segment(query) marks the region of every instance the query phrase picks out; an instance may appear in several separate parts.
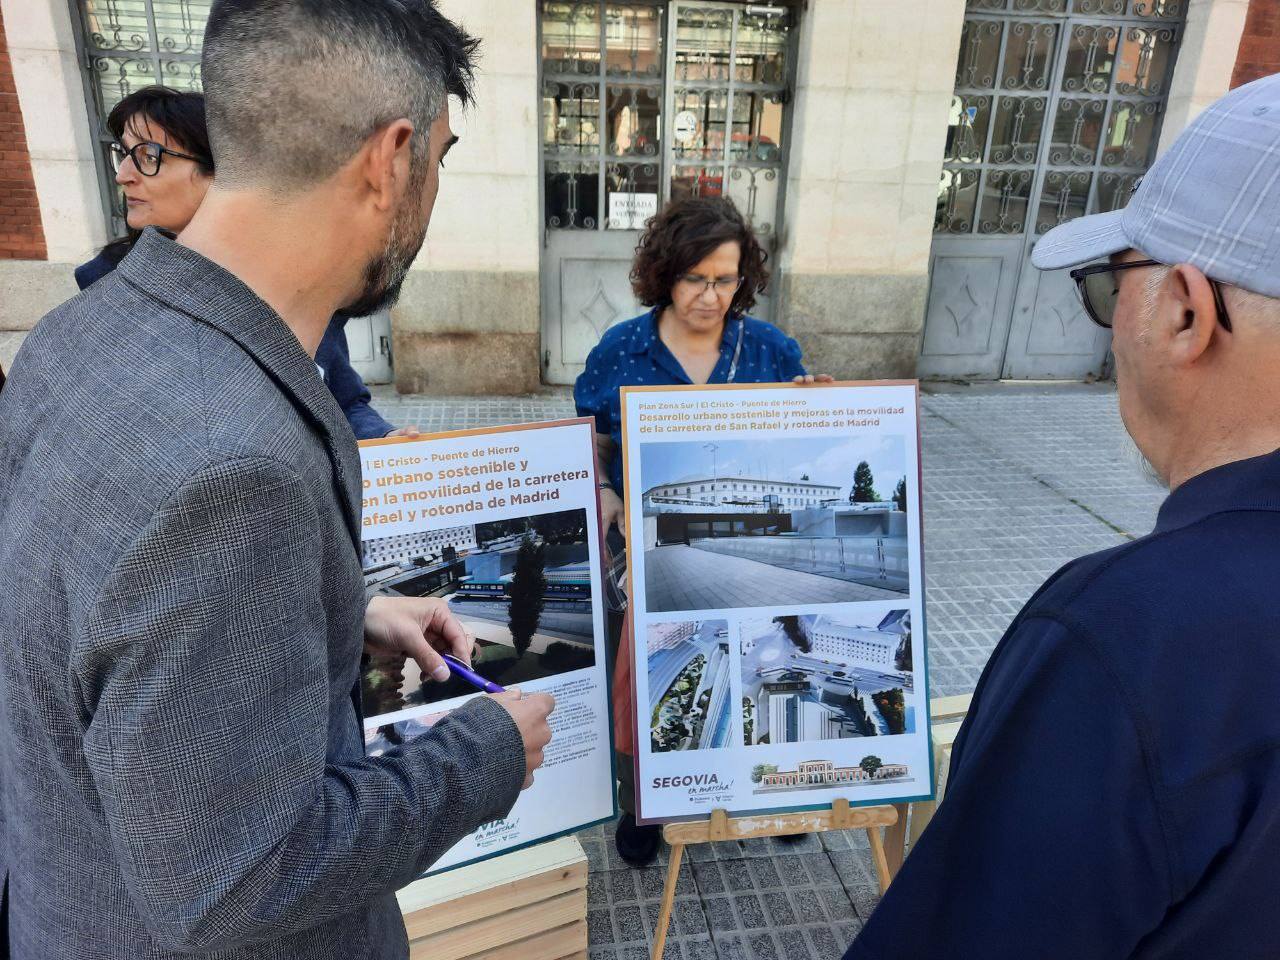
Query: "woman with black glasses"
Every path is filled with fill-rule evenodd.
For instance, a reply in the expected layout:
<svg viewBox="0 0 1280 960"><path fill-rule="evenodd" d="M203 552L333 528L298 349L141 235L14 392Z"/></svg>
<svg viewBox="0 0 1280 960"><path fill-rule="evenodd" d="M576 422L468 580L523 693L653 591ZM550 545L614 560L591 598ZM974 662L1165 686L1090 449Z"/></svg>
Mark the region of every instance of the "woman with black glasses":
<svg viewBox="0 0 1280 960"><path fill-rule="evenodd" d="M81 290L113 271L130 250L141 231L149 225L175 234L184 229L200 205L213 179L214 165L205 124L204 97L154 85L134 92L117 104L107 118L107 128L115 139L111 149L116 183L123 189L128 235L108 243L97 257L76 269L75 276Z"/></svg>
<svg viewBox="0 0 1280 960"><path fill-rule="evenodd" d="M126 205L127 235L107 244L97 257L76 269L75 278L81 290L111 273L126 256L145 227L154 227L175 234L187 226L202 202L214 176L214 162L207 133L204 95L153 85L128 95L111 110L106 126L115 139L112 149L116 183L122 188ZM370 439L393 435L413 436L418 432L412 427L396 429L373 408L371 393L351 364L344 330L347 316L335 315L317 351L316 361L325 383L343 411L357 439Z"/></svg>
<svg viewBox="0 0 1280 960"><path fill-rule="evenodd" d="M636 298L651 310L609 329L591 352L573 390L578 413L596 420L602 516L615 559L622 555L621 533L623 522L620 390L622 386L831 381L830 376L807 376L798 343L775 326L747 315L769 283L767 256L745 218L727 197L696 197L673 202L647 224L630 274ZM621 816L616 833L617 852L629 863L640 867L655 860L660 844L659 827L639 827L635 820L632 711L630 678L631 636L617 609L610 616L611 641L618 645L613 692ZM622 564L615 562L613 579L620 579Z"/></svg>

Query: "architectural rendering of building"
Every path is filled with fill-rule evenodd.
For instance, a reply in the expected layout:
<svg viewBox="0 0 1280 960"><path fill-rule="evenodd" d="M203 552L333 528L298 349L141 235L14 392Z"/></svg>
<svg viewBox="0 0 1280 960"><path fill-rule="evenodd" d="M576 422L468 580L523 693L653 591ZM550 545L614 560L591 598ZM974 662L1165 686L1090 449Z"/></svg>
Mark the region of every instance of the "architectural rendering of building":
<svg viewBox="0 0 1280 960"><path fill-rule="evenodd" d="M807 632L815 655L829 657L848 664L858 664L892 669L901 638L900 634L842 623L823 616L817 618Z"/></svg>
<svg viewBox="0 0 1280 960"><path fill-rule="evenodd" d="M370 568L396 563L401 563L423 558L440 557L447 546L459 552L473 549L477 546L474 524L453 527L369 540L364 543L364 567Z"/></svg>
<svg viewBox="0 0 1280 960"><path fill-rule="evenodd" d="M803 481L766 480L739 477L707 477L656 486L644 492L644 507L647 512L661 512L664 505L692 504L718 507L723 506L767 510L771 508L786 511L815 507L839 499L842 490L841 486Z"/></svg>
<svg viewBox="0 0 1280 960"><path fill-rule="evenodd" d="M815 760L798 763L796 771L779 771L762 774L759 789L803 789L855 783L866 783L908 777L910 768L903 764L883 764L869 772L861 766L847 767L836 767L832 761Z"/></svg>
<svg viewBox="0 0 1280 960"><path fill-rule="evenodd" d="M648 642L647 649L650 654L663 650L674 648L687 639L693 636L698 630L700 624L696 621L665 623L651 625L648 629Z"/></svg>
<svg viewBox="0 0 1280 960"><path fill-rule="evenodd" d="M767 729L773 743L790 743L841 738L842 725L840 717L830 709L808 695L807 683L805 692L769 693L768 698L769 724Z"/></svg>

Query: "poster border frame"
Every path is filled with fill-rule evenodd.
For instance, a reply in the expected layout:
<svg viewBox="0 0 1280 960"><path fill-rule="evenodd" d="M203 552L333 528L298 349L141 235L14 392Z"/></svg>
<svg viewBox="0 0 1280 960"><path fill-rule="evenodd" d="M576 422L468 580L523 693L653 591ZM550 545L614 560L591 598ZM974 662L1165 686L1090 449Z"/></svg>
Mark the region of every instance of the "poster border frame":
<svg viewBox="0 0 1280 960"><path fill-rule="evenodd" d="M599 560L602 591L609 567L605 562L605 532L601 515L596 425L593 417L573 417L550 420L531 421L526 423L419 433L415 436L386 437L357 441L357 449L371 448L440 439L450 439L581 425L589 426L591 443L590 478L594 489L598 542L601 546ZM569 836L614 821L619 815L616 750L614 737L615 709L612 693L614 667L609 661L607 635L604 646L604 680L607 722L607 746L610 770L610 797L612 812L609 816L593 820L489 854L483 855L439 869L429 868L413 880L443 876L457 870ZM361 736L363 741L365 718L361 709ZM606 634L608 630L607 612L604 619Z"/></svg>
<svg viewBox="0 0 1280 960"><path fill-rule="evenodd" d="M925 550L923 514L923 432L920 381L916 379L893 379L889 380L838 380L827 382L737 383L624 386L620 388L620 414L622 434L623 478L630 478L627 406L629 394L682 392L687 393L733 390L790 389L805 390L858 387L912 387L915 395L917 486L917 516L920 550L922 645L924 656L923 680L927 753L929 773L928 793L891 800L880 799L848 800L851 807L905 804L932 800L936 794L936 771L934 767L928 668L927 605L925 601ZM710 815L696 814L647 818L642 811L639 716L635 634L637 630L634 615L631 620L633 661L631 675L633 742L636 746L633 762L636 787L636 822L641 825L705 821ZM729 811L730 816L761 816L831 809L831 803L820 803ZM624 492L624 516L628 550L633 542L632 504L633 494L628 483ZM627 563L628 597L634 598L634 564Z"/></svg>

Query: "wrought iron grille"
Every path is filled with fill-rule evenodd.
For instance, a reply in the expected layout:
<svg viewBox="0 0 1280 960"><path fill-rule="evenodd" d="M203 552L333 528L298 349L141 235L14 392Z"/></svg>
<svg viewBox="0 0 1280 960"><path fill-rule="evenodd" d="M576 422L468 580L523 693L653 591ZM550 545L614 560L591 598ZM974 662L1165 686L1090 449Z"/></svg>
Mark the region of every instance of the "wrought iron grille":
<svg viewBox="0 0 1280 960"><path fill-rule="evenodd" d="M662 161L660 155L665 4L582 2L543 0L541 6L542 102L545 226L552 229L591 230L638 228L646 210L636 198L660 194Z"/></svg>
<svg viewBox="0 0 1280 960"><path fill-rule="evenodd" d="M669 102L671 151L666 194L673 199L690 195L727 195L733 199L761 237L770 238L776 231L785 152L786 120L792 52L793 12L788 8L763 8L681 2L676 7L675 43L669 53Z"/></svg>
<svg viewBox="0 0 1280 960"><path fill-rule="evenodd" d="M968 0L935 219L935 234L1037 236L1075 216L1121 207L1153 159L1185 10L1185 0Z"/></svg>
<svg viewBox="0 0 1280 960"><path fill-rule="evenodd" d="M98 142L99 168L105 202L115 233L124 230L124 212L120 193L113 181L108 153L111 137L105 127L105 119L118 101L139 88L159 83L179 89L199 91L201 87L200 60L204 30L212 0L73 0L86 75L94 134Z"/></svg>
<svg viewBox="0 0 1280 960"><path fill-rule="evenodd" d="M792 15L788 8L656 0L618 3L595 0L541 0L544 227L556 230L637 230L663 199L692 195L730 195L766 238L773 233L778 214L784 157L785 114L792 63ZM675 17L674 35L667 18Z"/></svg>

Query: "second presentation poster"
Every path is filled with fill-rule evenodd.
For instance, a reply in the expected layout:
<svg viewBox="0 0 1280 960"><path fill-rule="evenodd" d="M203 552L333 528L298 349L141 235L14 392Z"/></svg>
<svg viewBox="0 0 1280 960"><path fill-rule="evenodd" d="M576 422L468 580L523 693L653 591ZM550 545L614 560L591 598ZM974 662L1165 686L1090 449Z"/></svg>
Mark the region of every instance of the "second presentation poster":
<svg viewBox="0 0 1280 960"><path fill-rule="evenodd" d="M447 604L472 640L471 665L478 674L497 685L553 694L557 705L550 719L553 737L532 787L523 792L509 815L462 840L433 867L433 872L476 861L605 820L615 814L604 624L602 555L592 422L571 420L363 443L363 562L367 594L386 597L434 597ZM423 676L417 663L404 655L367 657L361 676L367 753L376 757L424 734L443 716L479 693L459 676L442 683Z"/></svg>
<svg viewBox="0 0 1280 960"><path fill-rule="evenodd" d="M917 389L913 382L810 386L743 386L623 389L624 436L637 724L637 780L641 823L704 817L718 807L736 814L829 806L838 797L857 804L922 798L932 794L925 659Z"/></svg>

